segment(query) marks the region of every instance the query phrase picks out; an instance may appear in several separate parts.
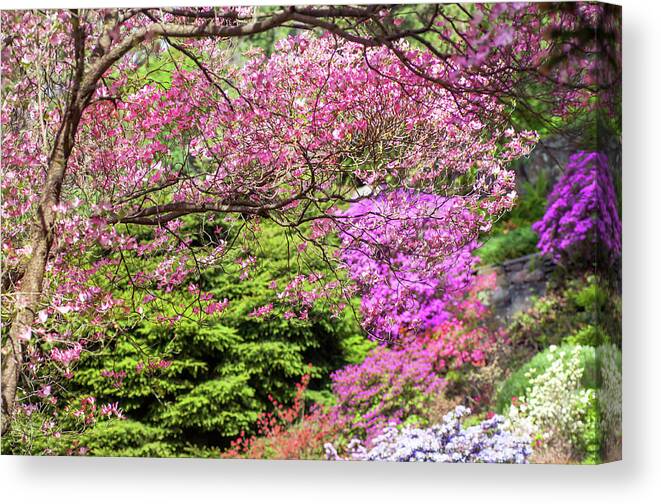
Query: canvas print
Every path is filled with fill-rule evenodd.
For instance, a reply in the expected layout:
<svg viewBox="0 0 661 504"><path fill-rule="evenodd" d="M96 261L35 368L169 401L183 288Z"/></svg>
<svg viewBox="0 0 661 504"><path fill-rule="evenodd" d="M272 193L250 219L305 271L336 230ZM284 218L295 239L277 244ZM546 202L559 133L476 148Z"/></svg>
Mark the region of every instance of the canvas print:
<svg viewBox="0 0 661 504"><path fill-rule="evenodd" d="M1 11L2 317L2 455L178 457L352 461L597 464L622 458L621 302L621 7L597 2L498 3L240 6L32 10Z"/></svg>

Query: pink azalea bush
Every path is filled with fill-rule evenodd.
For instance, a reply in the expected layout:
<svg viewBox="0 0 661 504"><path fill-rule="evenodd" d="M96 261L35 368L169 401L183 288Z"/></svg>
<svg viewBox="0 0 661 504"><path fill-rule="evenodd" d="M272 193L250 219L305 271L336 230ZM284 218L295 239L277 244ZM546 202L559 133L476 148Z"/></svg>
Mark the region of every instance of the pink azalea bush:
<svg viewBox="0 0 661 504"><path fill-rule="evenodd" d="M333 390L337 403L330 412L334 422L344 427L343 433L348 436L358 436L368 441L390 423L425 423L425 414L436 397L441 394L447 383L446 375L450 371L456 371L484 365L489 351L497 339L496 335L482 328L472 328L467 324L455 319L441 324L424 336L403 338L395 347L380 346L371 351L363 363L346 367L332 374Z"/></svg>

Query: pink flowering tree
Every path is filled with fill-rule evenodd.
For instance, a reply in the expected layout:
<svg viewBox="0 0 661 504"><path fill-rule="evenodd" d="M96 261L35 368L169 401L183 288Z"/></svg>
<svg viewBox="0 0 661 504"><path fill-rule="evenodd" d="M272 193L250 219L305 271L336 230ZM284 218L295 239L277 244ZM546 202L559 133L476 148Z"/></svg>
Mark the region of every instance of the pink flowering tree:
<svg viewBox="0 0 661 504"><path fill-rule="evenodd" d="M342 248L392 260L398 247L420 267L416 286L445 268L449 256L470 247L475 235L514 204L514 179L506 164L530 150L536 135L508 128L508 106L539 74L531 70L555 54L557 48L541 39L540 22L575 30L586 14L562 9L549 13L532 5L429 7L408 14L399 7L287 7L259 13L250 8L141 9L2 12L2 240L2 432L9 428L19 387L28 395L34 383L52 398L57 380L37 382L42 370L67 376L81 353L114 331L118 316L137 324L148 317L167 324L192 316L221 316L227 302L199 289L195 279L202 268L232 259L249 271L260 266L239 245L259 235L259 222L266 218L299 234L298 255L317 254L335 266L336 279L322 278L311 270L281 289L279 299L292 305L291 315L305 318L310 297L323 298L334 288L349 298L358 288L344 272L349 261ZM270 59L256 52L239 68L231 64L233 40L279 27L310 28L318 33L282 41ZM549 96L549 103L578 104L586 100L586 66L572 63L571 84L560 102ZM378 213L346 211L346 205L378 193L383 195ZM371 230L380 220L403 223L394 227L407 232L373 236ZM189 293L189 303L172 306L170 294L178 289ZM132 293L127 299L112 286L130 285ZM182 219L197 219L200 225L194 234ZM255 307L256 316L266 315L273 306ZM555 65L542 78L547 80L558 75ZM403 209L401 187L411 192ZM422 234L429 233L430 242L421 246ZM414 209L415 200L430 200Z"/></svg>

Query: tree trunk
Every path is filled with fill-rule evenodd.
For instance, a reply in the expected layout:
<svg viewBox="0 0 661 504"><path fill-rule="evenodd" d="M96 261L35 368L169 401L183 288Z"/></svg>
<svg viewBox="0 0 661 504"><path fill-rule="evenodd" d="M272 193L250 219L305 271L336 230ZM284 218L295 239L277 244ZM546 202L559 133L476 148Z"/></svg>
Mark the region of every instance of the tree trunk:
<svg viewBox="0 0 661 504"><path fill-rule="evenodd" d="M34 235L32 239L32 253L15 295L15 316L6 342L2 349L2 360L1 383L2 387L1 426L1 433L4 434L10 426L15 409L17 391L23 359L24 341L30 337L35 315L38 309L43 287L43 281L49 255L53 242L56 217L55 206L59 204L62 185L74 134L78 121L69 117L70 122L58 137L50 160L44 189L37 212Z"/></svg>

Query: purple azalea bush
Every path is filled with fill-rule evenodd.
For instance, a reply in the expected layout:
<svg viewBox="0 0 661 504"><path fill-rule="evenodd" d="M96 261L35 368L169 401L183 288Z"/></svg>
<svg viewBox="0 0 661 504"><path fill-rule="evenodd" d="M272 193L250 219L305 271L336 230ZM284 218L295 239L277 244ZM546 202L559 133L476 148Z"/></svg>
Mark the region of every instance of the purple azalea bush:
<svg viewBox="0 0 661 504"><path fill-rule="evenodd" d="M578 261L592 263L596 260L602 260L611 265L621 254L621 238L622 228L618 210L616 194L608 166L608 159L604 153L580 151L570 157L565 171L554 187L548 199L547 209L542 219L534 224L531 228L540 235L538 246L542 253L552 258L557 264L568 264Z"/></svg>
<svg viewBox="0 0 661 504"><path fill-rule="evenodd" d="M503 429L504 417L496 415L476 425L465 428L461 426L461 419L471 414L469 408L460 406L443 417L443 423L424 429L408 427L398 430L394 425L384 429L382 434L373 440L372 448L368 450L359 440L352 440L347 447L348 460L386 461L403 462L415 461L426 462L448 462L452 463L467 462L496 463L526 463L532 452L530 438L515 435ZM327 459L343 460L333 445L328 443L324 446Z"/></svg>
<svg viewBox="0 0 661 504"><path fill-rule="evenodd" d="M452 317L447 308L463 296L474 279L473 271L478 259L471 254L478 244L470 229L475 229L479 217L465 207L460 198L447 198L435 195L402 190L381 193L374 197L353 204L344 214L348 222L361 223L353 228L346 226L341 235L344 247L342 257L361 294L361 312L365 328L378 340L393 340L406 333L422 333L437 326Z"/></svg>

